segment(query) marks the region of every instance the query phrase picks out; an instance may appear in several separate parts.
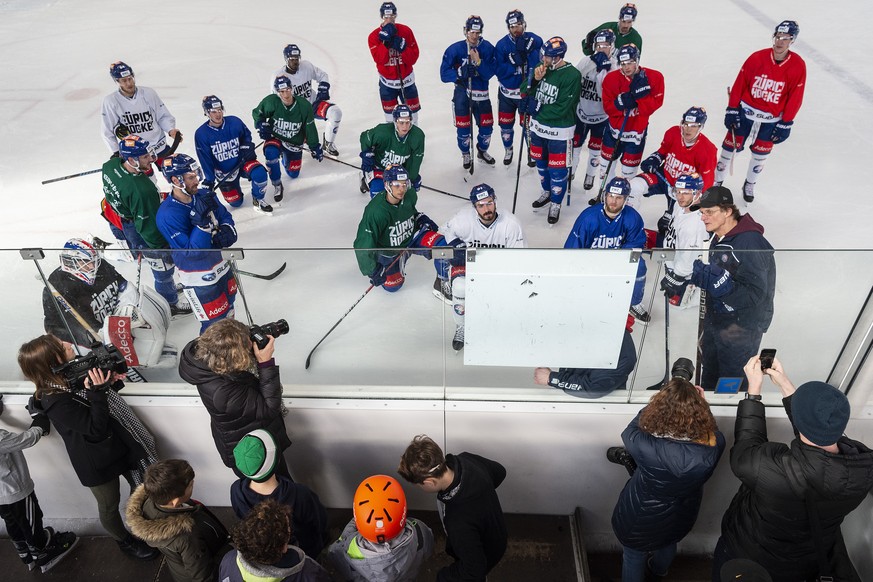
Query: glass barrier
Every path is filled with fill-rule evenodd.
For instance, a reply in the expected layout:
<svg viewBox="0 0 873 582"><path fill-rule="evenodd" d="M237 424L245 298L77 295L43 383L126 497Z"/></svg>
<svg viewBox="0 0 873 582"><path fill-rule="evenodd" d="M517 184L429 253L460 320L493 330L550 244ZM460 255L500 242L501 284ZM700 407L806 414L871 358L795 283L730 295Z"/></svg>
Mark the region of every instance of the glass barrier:
<svg viewBox="0 0 873 582"><path fill-rule="evenodd" d="M249 314L256 325L286 319L291 331L276 341L276 361L281 367L286 397L509 400L533 402L590 402L581 391L566 391L534 383L534 367L465 365L463 352L451 348L456 329L453 307L434 297L435 264L412 254L405 266L405 281L399 293L371 287L368 278L360 274L353 249L247 249L237 262L239 289L235 303L236 319L248 323ZM775 251L776 276L773 319L757 348L775 348L790 377L799 383L809 379L826 379L873 284L872 251L791 251ZM680 306L668 305L658 285L664 274L663 258L658 250L642 254L648 268L643 302L652 319L647 325L636 321L631 335L637 360L624 388L610 391L596 402L645 402L679 356L696 363L698 336L702 333L717 341L734 341L741 329L700 323L699 292L694 289ZM37 267L55 282L76 280L59 270L60 251L45 249L42 260L24 259L18 250L0 251L0 264L12 284L5 289L3 350L6 355L0 362L0 382L13 383L23 380L15 358L19 345L43 332L46 308L58 319ZM191 315L171 320L166 335L166 357L155 364L138 368L147 382L135 387L142 394L191 393L195 389L181 382L172 352L181 350L199 334L200 323ZM109 249L102 261L116 269L132 286L153 287L154 278L149 264L119 261L120 253ZM110 291L93 297L86 284L78 298L58 284L57 292L84 311L105 310ZM503 253L547 252L550 263L560 264L571 253L602 253L610 251L547 249L488 249ZM558 340L568 345L580 343L573 325L567 325ZM713 403L731 403L742 395L706 393ZM765 382L766 403L780 404L775 387ZM728 302L713 309L716 319L730 317L718 312L732 309ZM536 317L536 313L514 312L505 317ZM286 264L286 268L272 279L265 279ZM580 352L591 349L591 343L577 346ZM735 252L741 263L745 253Z"/></svg>

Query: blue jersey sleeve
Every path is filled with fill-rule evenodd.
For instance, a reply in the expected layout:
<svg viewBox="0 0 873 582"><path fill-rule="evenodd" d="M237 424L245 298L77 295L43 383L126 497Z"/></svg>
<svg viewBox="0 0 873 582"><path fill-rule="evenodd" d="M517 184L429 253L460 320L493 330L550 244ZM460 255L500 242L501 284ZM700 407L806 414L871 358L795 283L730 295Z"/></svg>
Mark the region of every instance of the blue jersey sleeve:
<svg viewBox="0 0 873 582"><path fill-rule="evenodd" d="M571 230L565 243L564 248L590 248L593 238L592 233L596 230L597 222L597 216L602 210L602 204L598 204L583 211L576 220Z"/></svg>
<svg viewBox="0 0 873 582"><path fill-rule="evenodd" d="M461 57L460 43L454 43L448 47L444 53L440 68L440 77L443 83L455 83L458 79L457 69L463 62L462 58L466 58L466 53Z"/></svg>
<svg viewBox="0 0 873 582"><path fill-rule="evenodd" d="M171 248L176 249L212 249L212 235L192 225L190 221L190 207L179 202L171 197L162 203L158 211L156 218L158 228L164 236ZM207 254L203 252L190 252L183 255L189 260Z"/></svg>
<svg viewBox="0 0 873 582"><path fill-rule="evenodd" d="M623 211L623 243L620 248L645 248L646 238L644 228L644 223L640 214L634 208L626 207Z"/></svg>
<svg viewBox="0 0 873 582"><path fill-rule="evenodd" d="M495 48L489 41L481 40L478 46L481 61L478 70L479 75L478 80L483 84L483 88L487 89L488 80L495 75L496 71Z"/></svg>
<svg viewBox="0 0 873 582"><path fill-rule="evenodd" d="M210 130L207 123L205 123L195 131L195 151L206 181L215 181L213 160L211 151L209 137Z"/></svg>

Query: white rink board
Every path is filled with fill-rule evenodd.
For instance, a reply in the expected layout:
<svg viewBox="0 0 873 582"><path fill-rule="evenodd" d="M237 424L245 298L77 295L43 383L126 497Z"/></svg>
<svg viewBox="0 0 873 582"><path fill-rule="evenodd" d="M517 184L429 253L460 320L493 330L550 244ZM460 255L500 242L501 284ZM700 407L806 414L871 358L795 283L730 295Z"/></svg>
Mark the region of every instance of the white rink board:
<svg viewBox="0 0 873 582"><path fill-rule="evenodd" d="M469 252L466 270L466 308L464 365L475 365L530 367L534 366L592 368L616 368L638 264L632 261L633 250L615 249L606 251L568 250L559 253L536 249L476 249Z"/></svg>

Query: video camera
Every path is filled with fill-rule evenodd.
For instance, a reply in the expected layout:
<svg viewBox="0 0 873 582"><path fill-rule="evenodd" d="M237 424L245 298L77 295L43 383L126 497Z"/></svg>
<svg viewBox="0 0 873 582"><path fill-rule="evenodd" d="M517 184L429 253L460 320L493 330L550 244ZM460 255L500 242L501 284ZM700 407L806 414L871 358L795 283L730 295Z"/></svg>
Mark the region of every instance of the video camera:
<svg viewBox="0 0 873 582"><path fill-rule="evenodd" d="M680 378L685 380L691 382L694 374L695 366L693 362L688 358L680 357L675 362L672 367L670 372L671 378Z"/></svg>
<svg viewBox="0 0 873 582"><path fill-rule="evenodd" d="M290 327L286 320L281 319L274 322L258 325L253 325L249 327L251 341L255 342L259 349L264 349L269 341L268 335L275 338L285 334L289 333Z"/></svg>
<svg viewBox="0 0 873 582"><path fill-rule="evenodd" d="M63 376L70 387L79 385L88 375L88 371L92 369L99 369L105 372L113 372L123 374L127 373L128 367L123 356L113 344L105 345L98 342L91 345L91 351L84 355L79 356L63 364L52 368L52 372Z"/></svg>

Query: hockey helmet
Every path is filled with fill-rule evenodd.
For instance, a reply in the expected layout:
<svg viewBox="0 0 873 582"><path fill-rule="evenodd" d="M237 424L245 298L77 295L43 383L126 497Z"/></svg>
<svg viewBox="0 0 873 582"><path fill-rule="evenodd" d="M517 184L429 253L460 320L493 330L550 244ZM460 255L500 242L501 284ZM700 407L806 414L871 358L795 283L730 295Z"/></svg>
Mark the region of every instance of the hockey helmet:
<svg viewBox="0 0 873 582"><path fill-rule="evenodd" d="M490 197L496 201L496 195L494 190L490 185L483 183L473 187L470 193L470 200L474 205L480 201Z"/></svg>
<svg viewBox="0 0 873 582"><path fill-rule="evenodd" d="M618 195L628 197L631 193L631 187L629 181L622 177L614 177L609 181L604 190L605 194Z"/></svg>
<svg viewBox="0 0 873 582"><path fill-rule="evenodd" d="M202 180L203 176L199 164L192 157L186 154L177 153L167 158L164 158L161 165L161 171L167 181L173 184L172 178L177 176L182 184L184 174L195 173L198 178L198 182Z"/></svg>
<svg viewBox="0 0 873 582"><path fill-rule="evenodd" d="M521 25L526 27L524 15L520 10L515 9L508 12L505 20L508 28L515 26Z"/></svg>
<svg viewBox="0 0 873 582"><path fill-rule="evenodd" d="M282 90L288 89L293 90L293 86L290 79L283 75L275 77L273 85L274 89L277 93Z"/></svg>
<svg viewBox="0 0 873 582"><path fill-rule="evenodd" d="M706 123L708 117L705 108L695 106L686 111L683 115L682 119L682 123L692 125L696 124L702 126Z"/></svg>
<svg viewBox="0 0 873 582"><path fill-rule="evenodd" d="M70 274L89 285L94 284L101 261L98 251L96 250L91 241L79 238L74 238L67 241L60 253L60 267L62 271Z"/></svg>
<svg viewBox="0 0 873 582"><path fill-rule="evenodd" d="M404 104L399 104L394 107L392 114L394 122L403 119L412 122L412 110L408 105Z"/></svg>
<svg viewBox="0 0 873 582"><path fill-rule="evenodd" d="M300 59L301 57L301 52L297 44L288 44L283 50L283 54L286 61L293 58Z"/></svg>
<svg viewBox="0 0 873 582"><path fill-rule="evenodd" d="M380 11L380 18L397 17L397 10L396 5L392 2L385 2L381 4L379 11Z"/></svg>
<svg viewBox="0 0 873 582"><path fill-rule="evenodd" d="M404 182L408 184L408 179L409 179L407 170L401 165L397 164L393 164L388 166L383 172L383 180L386 190L390 192L390 184L393 182Z"/></svg>
<svg viewBox="0 0 873 582"><path fill-rule="evenodd" d="M482 33L484 29L484 25L483 21L481 17L476 15L472 15L466 20L464 28L465 32L477 32Z"/></svg>
<svg viewBox="0 0 873 582"><path fill-rule="evenodd" d="M593 41L593 45L604 44L615 45L615 34L612 30L608 29L600 29L595 35Z"/></svg>
<svg viewBox="0 0 873 582"><path fill-rule="evenodd" d="M703 189L703 181L699 174L695 172L688 174L681 174L676 180L674 187L675 190L693 190L696 196L701 193Z"/></svg>
<svg viewBox="0 0 873 582"><path fill-rule="evenodd" d="M209 112L215 110L219 110L223 111L224 109L222 101L218 97L214 95L207 95L202 100L202 106L204 114L208 116Z"/></svg>
<svg viewBox="0 0 873 582"><path fill-rule="evenodd" d="M621 47L618 51L617 55L617 59L619 66L632 61L635 62L639 62L640 52L635 44L628 44Z"/></svg>
<svg viewBox="0 0 873 582"><path fill-rule="evenodd" d="M125 63L121 61L114 62L110 66L110 74L113 79L117 81L123 78L135 76L133 71L131 67Z"/></svg>
<svg viewBox="0 0 873 582"><path fill-rule="evenodd" d="M407 503L402 486L392 477L384 475L377 475L366 478L359 486L354 496L353 507L354 518L358 530L364 538L375 543L385 543L394 538L402 532L406 523Z"/></svg>
<svg viewBox="0 0 873 582"><path fill-rule="evenodd" d="M138 158L145 155L150 155L154 157L154 151L149 142L143 138L137 135L130 135L119 141L119 157L126 161L132 159L136 162L138 168Z"/></svg>
<svg viewBox="0 0 873 582"><path fill-rule="evenodd" d="M790 20L784 20L777 25L774 31L774 37L778 34L787 34L791 36L793 42L797 39L800 31L799 26L796 21Z"/></svg>
<svg viewBox="0 0 873 582"><path fill-rule="evenodd" d="M542 56L555 59L564 57L567 51L567 44L561 36L555 36L544 42L541 51Z"/></svg>
<svg viewBox="0 0 873 582"><path fill-rule="evenodd" d="M619 21L635 21L638 13L637 9L635 4L630 3L626 3L620 10L619 17Z"/></svg>

